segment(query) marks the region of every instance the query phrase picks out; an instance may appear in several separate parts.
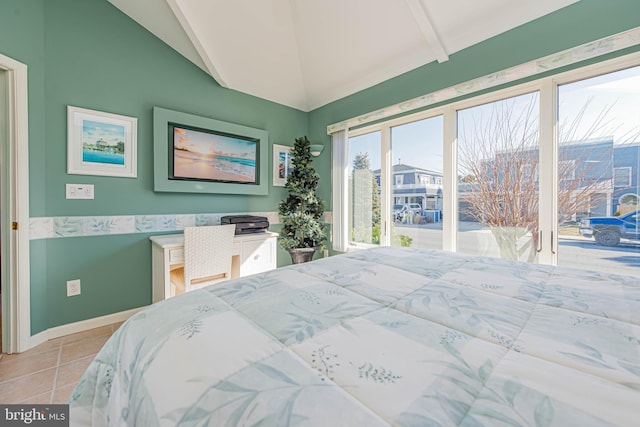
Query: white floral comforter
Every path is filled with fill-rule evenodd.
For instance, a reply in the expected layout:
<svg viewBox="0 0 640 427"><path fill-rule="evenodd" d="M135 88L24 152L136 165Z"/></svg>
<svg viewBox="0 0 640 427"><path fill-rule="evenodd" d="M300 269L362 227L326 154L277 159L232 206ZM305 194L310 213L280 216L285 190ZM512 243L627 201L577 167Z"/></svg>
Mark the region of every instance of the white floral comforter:
<svg viewBox="0 0 640 427"><path fill-rule="evenodd" d="M328 258L240 279L154 304L129 319L109 340L87 370L70 399L72 425L115 426L385 426L640 426L640 282L635 278L407 248L378 248Z"/></svg>

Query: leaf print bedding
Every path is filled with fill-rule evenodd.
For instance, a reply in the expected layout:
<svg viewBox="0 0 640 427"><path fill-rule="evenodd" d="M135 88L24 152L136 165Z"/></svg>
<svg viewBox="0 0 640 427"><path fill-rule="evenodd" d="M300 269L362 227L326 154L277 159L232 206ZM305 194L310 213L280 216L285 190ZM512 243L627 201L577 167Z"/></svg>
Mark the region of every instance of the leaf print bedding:
<svg viewBox="0 0 640 427"><path fill-rule="evenodd" d="M463 426L638 426L640 398L640 282L639 278L409 248L381 247L326 258L226 282L157 303L137 313L121 326L93 360L69 399L71 425L83 426Z"/></svg>

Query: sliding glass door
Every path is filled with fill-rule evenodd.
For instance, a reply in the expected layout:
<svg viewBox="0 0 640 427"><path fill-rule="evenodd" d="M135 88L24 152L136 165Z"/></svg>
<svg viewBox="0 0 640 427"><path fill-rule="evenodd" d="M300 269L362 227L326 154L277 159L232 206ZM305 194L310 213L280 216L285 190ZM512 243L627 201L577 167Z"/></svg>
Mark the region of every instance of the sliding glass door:
<svg viewBox="0 0 640 427"><path fill-rule="evenodd" d="M377 131L349 138L348 151L348 217L349 221L348 228L350 234L348 239L351 244L379 245L381 237L381 197L380 190L381 148L381 132Z"/></svg>
<svg viewBox="0 0 640 427"><path fill-rule="evenodd" d="M388 123L370 131L365 130L349 137L347 154L349 241L351 246L387 245L438 249L442 248L443 186L443 116L435 116L396 124Z"/></svg>
<svg viewBox="0 0 640 427"><path fill-rule="evenodd" d="M392 224L391 246L407 246L434 249L442 249L443 190L443 116L436 116L391 127L391 148L392 174L391 181L392 193L391 198L393 219Z"/></svg>
<svg viewBox="0 0 640 427"><path fill-rule="evenodd" d="M348 188L348 225L350 246L390 245L452 250L470 254L628 274L638 274L640 264L640 70L637 57L568 72L494 93L471 98L427 111L350 131L345 155L349 159L344 180Z"/></svg>
<svg viewBox="0 0 640 427"><path fill-rule="evenodd" d="M539 156L539 92L533 92L463 109L457 111L458 170L458 220L457 247L459 252L535 262L537 258L539 227L539 189L538 178Z"/></svg>
<svg viewBox="0 0 640 427"><path fill-rule="evenodd" d="M557 179L558 231L558 264L615 273L640 274L640 229L639 216L634 213L640 209L640 184L638 180L640 165L640 66L559 85L558 90L558 150Z"/></svg>

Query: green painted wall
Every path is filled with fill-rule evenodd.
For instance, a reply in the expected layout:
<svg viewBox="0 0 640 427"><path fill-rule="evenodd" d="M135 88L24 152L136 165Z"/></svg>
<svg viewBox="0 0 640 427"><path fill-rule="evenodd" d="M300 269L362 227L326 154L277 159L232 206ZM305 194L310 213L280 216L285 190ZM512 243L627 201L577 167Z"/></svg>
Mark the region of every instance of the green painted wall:
<svg viewBox="0 0 640 427"><path fill-rule="evenodd" d="M331 157L330 140L326 133L327 125L474 78L640 25L640 2L636 0L586 0L453 55L445 64L430 64L308 113L299 111L220 87L206 74L127 17L105 0L1 0L0 5L0 52L29 66L30 191L31 217L86 215L157 214L212 212L275 211L285 189L270 187L269 196L201 195L157 193L153 192L152 107L157 106L267 130L272 143L291 145L295 137L307 134L314 143L323 143L328 147L315 162L321 176L319 192L330 208L331 184ZM31 242L32 332L148 304L151 297L151 268L149 234L36 240ZM138 117L138 179L66 175L66 105L76 106ZM65 200L63 192L65 183L94 183L96 196L92 201ZM82 279L82 295L67 299L65 282L71 279ZM279 266L289 262L286 253L279 251Z"/></svg>
<svg viewBox="0 0 640 427"><path fill-rule="evenodd" d="M270 187L268 196L255 196L173 193L154 193L153 188L153 153L152 108L156 106L266 130L271 143L291 145L295 137L308 134L308 114L300 111L221 87L208 75L104 0L3 0L0 4L0 52L29 66L31 217L276 211L278 201L285 195L282 187ZM151 263L149 234L62 238L31 241L31 300L32 333L65 324L146 305L151 302ZM138 175L136 179L66 174L66 109L68 105L138 117ZM65 200L65 183L95 184L95 201ZM82 295L71 298L66 297L66 280L81 279ZM279 264L289 263L285 253L279 253ZM270 158L265 163L271 172Z"/></svg>

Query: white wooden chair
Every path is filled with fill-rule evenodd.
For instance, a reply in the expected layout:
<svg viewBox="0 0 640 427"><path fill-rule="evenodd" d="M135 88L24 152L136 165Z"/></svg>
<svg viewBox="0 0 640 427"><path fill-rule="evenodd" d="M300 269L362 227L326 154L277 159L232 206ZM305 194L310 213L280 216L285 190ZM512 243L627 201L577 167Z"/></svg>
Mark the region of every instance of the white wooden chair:
<svg viewBox="0 0 640 427"><path fill-rule="evenodd" d="M233 242L235 233L235 224L228 225L189 227L184 228L184 267L180 267L171 271L170 275L172 294L176 295L209 285L230 279L231 273Z"/></svg>

